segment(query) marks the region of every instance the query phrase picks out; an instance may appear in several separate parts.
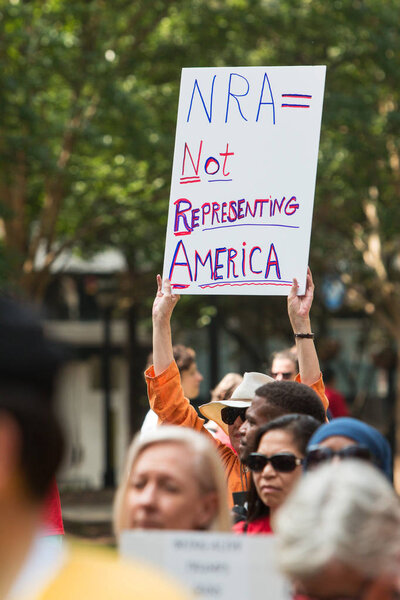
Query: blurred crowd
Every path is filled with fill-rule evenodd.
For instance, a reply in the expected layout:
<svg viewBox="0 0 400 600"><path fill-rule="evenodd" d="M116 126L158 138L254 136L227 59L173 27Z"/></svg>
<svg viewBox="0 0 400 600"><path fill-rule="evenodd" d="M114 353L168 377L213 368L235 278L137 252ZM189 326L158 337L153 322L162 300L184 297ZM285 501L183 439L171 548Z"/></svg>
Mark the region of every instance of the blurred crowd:
<svg viewBox="0 0 400 600"><path fill-rule="evenodd" d="M324 387L309 316L315 291L310 270L304 295L299 297L296 279L288 296L288 313L296 346L274 355L269 373L228 373L211 393L211 401L199 407L201 417L190 401L198 396L201 379L193 349L172 345L171 318L179 297L172 293L170 282L157 277L158 290L153 305L153 350L146 373L150 411L128 450L125 467L114 501L114 527L117 543L125 530L215 531L241 535L268 535L276 540L277 561L282 573L290 580L293 599L382 600L400 598L400 503L392 483L392 458L389 444L377 429L350 416L344 402L333 389ZM54 411L54 382L65 353L47 338L37 316L28 308L3 297L0 301L0 599L125 598L187 598L191 595L150 568L94 552L71 550L63 538L62 515L55 475L63 454L63 433Z"/></svg>

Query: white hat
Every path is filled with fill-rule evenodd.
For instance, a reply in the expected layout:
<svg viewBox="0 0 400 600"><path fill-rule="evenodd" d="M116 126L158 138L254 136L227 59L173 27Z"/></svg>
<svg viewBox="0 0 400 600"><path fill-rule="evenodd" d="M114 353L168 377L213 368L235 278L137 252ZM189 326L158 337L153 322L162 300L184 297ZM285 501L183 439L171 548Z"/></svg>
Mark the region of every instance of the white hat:
<svg viewBox="0 0 400 600"><path fill-rule="evenodd" d="M255 395L255 391L264 384L273 382L274 379L262 373L254 372L245 372L241 383L234 391L232 395L229 399L221 401L212 401L199 407L200 412L207 418L214 421L228 434L228 425L222 421L221 414L221 409L227 406L240 408L249 407Z"/></svg>

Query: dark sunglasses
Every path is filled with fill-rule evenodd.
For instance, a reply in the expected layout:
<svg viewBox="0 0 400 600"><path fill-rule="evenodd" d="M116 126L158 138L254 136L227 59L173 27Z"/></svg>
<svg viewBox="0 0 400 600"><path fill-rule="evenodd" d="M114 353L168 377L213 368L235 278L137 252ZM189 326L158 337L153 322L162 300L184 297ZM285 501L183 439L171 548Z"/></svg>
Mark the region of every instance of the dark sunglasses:
<svg viewBox="0 0 400 600"><path fill-rule="evenodd" d="M232 425L236 420L239 415L244 422L247 416L246 415L247 407L239 407L239 408L227 406L221 410L221 418L224 423L228 425Z"/></svg>
<svg viewBox="0 0 400 600"><path fill-rule="evenodd" d="M284 380L290 380L294 374L293 372L272 372L270 373L272 378L276 379L278 375L281 375Z"/></svg>
<svg viewBox="0 0 400 600"><path fill-rule="evenodd" d="M291 472L295 470L297 466L302 465L303 460L290 453L279 453L269 456L259 453L250 453L246 460L246 464L250 470L257 473L263 471L266 465L270 462L275 471L284 472Z"/></svg>
<svg viewBox="0 0 400 600"><path fill-rule="evenodd" d="M304 465L305 470L311 469L324 462L331 460L336 456L342 459L354 458L369 462L374 462L372 455L369 449L362 445L350 445L339 450L335 451L329 448L316 445L310 447L306 454Z"/></svg>

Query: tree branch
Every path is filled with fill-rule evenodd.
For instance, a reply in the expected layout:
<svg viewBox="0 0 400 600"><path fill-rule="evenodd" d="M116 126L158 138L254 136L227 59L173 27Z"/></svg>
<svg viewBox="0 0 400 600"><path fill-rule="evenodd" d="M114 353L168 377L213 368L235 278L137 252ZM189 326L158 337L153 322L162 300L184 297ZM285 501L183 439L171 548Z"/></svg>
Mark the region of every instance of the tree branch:
<svg viewBox="0 0 400 600"><path fill-rule="evenodd" d="M91 219L82 219L82 225L76 229L74 235L57 246L57 248L52 248L47 251L44 261L43 270L50 268L57 258L66 250L71 248L80 240L85 237L86 234L95 230L99 231L104 219L103 215L98 215ZM29 258L25 261L23 269L25 274L34 274L34 257L33 261ZM124 211L122 209L118 209L106 215L116 218Z"/></svg>
<svg viewBox="0 0 400 600"><path fill-rule="evenodd" d="M376 200L369 199L364 202L363 206L364 212L371 227L371 233L368 234L367 239L367 247L363 253L364 262L373 269L381 282L384 283L388 282L388 275L383 260L382 253L380 223L377 209Z"/></svg>

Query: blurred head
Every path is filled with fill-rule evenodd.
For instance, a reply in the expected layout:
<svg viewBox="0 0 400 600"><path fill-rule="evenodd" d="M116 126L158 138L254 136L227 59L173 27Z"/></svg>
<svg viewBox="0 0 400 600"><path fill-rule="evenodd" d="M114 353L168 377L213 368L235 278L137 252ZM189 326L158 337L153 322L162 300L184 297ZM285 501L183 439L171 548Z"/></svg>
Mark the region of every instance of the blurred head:
<svg viewBox="0 0 400 600"><path fill-rule="evenodd" d="M301 467L308 441L312 435L320 425L319 421L310 416L305 415L291 414L276 419L259 429L256 435L255 444L256 452L250 454L247 459L247 466L252 470L252 481L249 496L249 513L248 520L251 521L280 507L303 472Z"/></svg>
<svg viewBox="0 0 400 600"><path fill-rule="evenodd" d="M211 530L228 531L230 524L227 503L227 493L224 472L216 451L207 437L199 433L183 427L163 426L153 432L136 437L129 448L124 476L117 491L114 507L114 528L117 536L125 529Z"/></svg>
<svg viewBox="0 0 400 600"><path fill-rule="evenodd" d="M274 530L277 536L279 564L284 573L294 581L297 592L320 599L345 598L380 600L393 597L388 592L394 587L398 569L400 553L400 506L399 499L387 479L374 467L363 462L350 460L325 465L307 474L300 482L278 513L274 523Z"/></svg>
<svg viewBox="0 0 400 600"><path fill-rule="evenodd" d="M181 377L181 382L185 397L186 397L190 400L196 398L199 394L201 381L204 379L197 367L195 351L191 348L183 345L173 345L173 351L174 359L178 367Z"/></svg>
<svg viewBox="0 0 400 600"><path fill-rule="evenodd" d="M179 344L173 346L173 355L179 371L184 394L189 400L196 398L199 394L201 382L204 378L198 370L196 360L196 353L192 348ZM150 353L147 358L146 369L152 365L153 361L153 353Z"/></svg>
<svg viewBox="0 0 400 600"><path fill-rule="evenodd" d="M0 298L0 485L0 497L4 494L11 498L11 492L26 496L27 501L39 505L46 495L62 456L63 440L59 425L53 411L53 393L55 378L63 356L60 349L46 338L41 325L35 314L30 310L8 299Z"/></svg>
<svg viewBox="0 0 400 600"><path fill-rule="evenodd" d="M227 373L217 385L211 392L211 401L222 401L230 399L234 390L243 382L243 378L240 374L232 372L233 373Z"/></svg>
<svg viewBox="0 0 400 600"><path fill-rule="evenodd" d="M358 459L370 462L383 471L390 481L392 480L392 459L390 447L386 439L373 427L354 418L345 417L336 419L320 427L310 440L307 450L306 469L311 469L324 462L331 460Z"/></svg>
<svg viewBox="0 0 400 600"><path fill-rule="evenodd" d="M304 414L312 416L322 424L326 419L324 408L317 394L309 386L293 381L277 381L262 386L256 390L256 394L251 404L246 413L246 419L240 429L240 438L239 455L242 461L246 461L248 454L253 451L256 443L256 437L257 431L260 427L281 416L293 413Z"/></svg>
<svg viewBox="0 0 400 600"><path fill-rule="evenodd" d="M271 377L277 381L288 380L294 380L298 371L298 362L296 356L291 350L287 349L279 352L274 353L272 357L271 372Z"/></svg>

